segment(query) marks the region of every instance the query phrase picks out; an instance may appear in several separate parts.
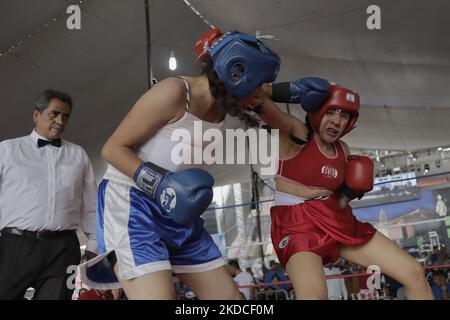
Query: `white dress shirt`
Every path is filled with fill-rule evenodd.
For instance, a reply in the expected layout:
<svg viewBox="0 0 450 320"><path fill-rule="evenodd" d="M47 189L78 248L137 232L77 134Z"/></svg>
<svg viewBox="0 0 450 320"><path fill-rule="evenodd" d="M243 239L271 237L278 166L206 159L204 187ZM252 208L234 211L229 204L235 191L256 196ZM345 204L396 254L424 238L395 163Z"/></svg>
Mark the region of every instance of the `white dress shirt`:
<svg viewBox="0 0 450 320"><path fill-rule="evenodd" d="M37 139L44 139L34 130L30 135L0 142L0 230L6 227L14 227L19 229L32 231L49 230L55 231L76 229L79 225L88 238L86 250L97 253L96 232L96 187L91 163L85 151L79 146L64 140L60 148L50 145L38 148Z"/></svg>
<svg viewBox="0 0 450 320"><path fill-rule="evenodd" d="M235 283L239 286L250 285L254 284L253 277L250 273L243 271L242 271L234 277L234 279ZM251 288L239 288L239 290L243 293L247 300L251 300L250 299Z"/></svg>
<svg viewBox="0 0 450 320"><path fill-rule="evenodd" d="M346 300L347 300L348 294L346 289L345 282L343 278L337 278L339 279L334 279L326 280L327 287L328 291L328 299L331 300L342 300L342 298ZM326 276L331 275L340 275L341 273L340 269L336 267L332 267L331 269L327 267L324 267L324 272Z"/></svg>

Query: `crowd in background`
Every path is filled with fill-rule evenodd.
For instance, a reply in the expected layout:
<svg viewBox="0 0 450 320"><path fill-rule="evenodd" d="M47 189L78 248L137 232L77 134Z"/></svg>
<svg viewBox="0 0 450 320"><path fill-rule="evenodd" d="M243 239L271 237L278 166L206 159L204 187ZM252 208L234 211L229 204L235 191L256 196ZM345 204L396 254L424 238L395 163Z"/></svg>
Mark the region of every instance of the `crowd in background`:
<svg viewBox="0 0 450 320"><path fill-rule="evenodd" d="M368 300L389 299L406 300L404 288L401 284L383 273L377 278L367 274L367 268L342 259L333 264L324 265L324 272L326 276L331 276L358 274L362 275L344 277L327 280L328 300ZM227 268L238 286L252 286L240 288L243 299L250 300L295 300L295 293L283 268L274 260L269 261L269 268L265 268L263 277L255 277L250 267L242 270L237 260L230 260ZM436 300L450 300L450 267L442 268L426 268L426 277L429 282ZM424 267L432 265L448 265L450 261L450 255L445 247L434 247L433 251L429 253L424 263ZM176 287L179 300L196 300L195 293L177 280Z"/></svg>
<svg viewBox="0 0 450 320"><path fill-rule="evenodd" d="M269 267L265 268L263 277L255 277L250 266L242 270L238 260L229 260L227 268L239 287L244 300L295 300L295 293L289 282L288 276L282 266L274 260L269 261ZM369 274L327 280L328 300L361 300L392 299L405 300L406 298L403 286L395 280L384 274L380 275L378 285L373 277L372 279ZM426 268L426 275L436 299L441 300L450 300L450 267L444 268ZM97 290L84 288L76 290L73 298L79 300L127 300L122 289L112 290ZM346 275L366 273L368 269L342 259L333 264L324 265L324 272L326 276ZM448 265L450 261L450 254L445 247L434 247L425 260L424 266L437 265ZM178 300L196 300L195 293L183 283L174 274L174 284Z"/></svg>

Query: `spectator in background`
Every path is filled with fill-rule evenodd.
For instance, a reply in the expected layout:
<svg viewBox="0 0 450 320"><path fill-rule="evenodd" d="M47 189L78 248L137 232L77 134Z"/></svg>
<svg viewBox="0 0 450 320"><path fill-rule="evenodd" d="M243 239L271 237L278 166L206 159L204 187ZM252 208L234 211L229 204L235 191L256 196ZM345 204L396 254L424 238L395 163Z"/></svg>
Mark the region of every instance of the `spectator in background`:
<svg viewBox="0 0 450 320"><path fill-rule="evenodd" d="M264 276L264 283L268 283L272 282L272 277L277 276L280 282L288 281L288 279L285 272L279 263L278 264L275 260L271 260L269 263L270 269ZM280 285L284 290L288 290L290 289L290 285L286 284Z"/></svg>
<svg viewBox="0 0 450 320"><path fill-rule="evenodd" d="M264 282L263 281L263 277L255 277L255 276L252 269L253 268L247 267L245 271L251 274L253 278L253 282L256 284ZM259 287L255 287L255 299L258 300L261 298L260 292L261 293L265 290L264 287L260 286ZM265 267L264 268L265 270Z"/></svg>
<svg viewBox="0 0 450 320"><path fill-rule="evenodd" d="M447 214L447 207L440 194L437 195L437 200L435 208L436 213L441 217L445 217Z"/></svg>
<svg viewBox="0 0 450 320"><path fill-rule="evenodd" d="M383 276L385 280L385 287L387 288L387 292L385 292L386 295L392 297L402 297L403 294L404 296L404 287L399 282L392 278L384 274L383 275ZM403 290L400 294L399 296L398 291L401 288L403 288ZM405 298L406 300L406 295Z"/></svg>
<svg viewBox="0 0 450 320"><path fill-rule="evenodd" d="M359 277L346 277L348 278L344 278L344 281L346 288L348 299L352 299L356 298L358 293L359 293ZM348 261L346 261L340 274L347 275L360 272L359 266Z"/></svg>
<svg viewBox="0 0 450 320"><path fill-rule="evenodd" d="M240 269L240 266L237 260L231 260L228 264L228 270L231 275L234 279L235 283L239 286L248 285L253 285L254 283L253 276L249 273ZM251 288L239 288L239 291L243 293L247 301L248 300L254 300L255 298L255 288L253 287Z"/></svg>
<svg viewBox="0 0 450 320"><path fill-rule="evenodd" d="M86 288L81 288L80 290L79 288L78 294L75 300L79 300L77 299L83 294L89 290Z"/></svg>
<svg viewBox="0 0 450 320"><path fill-rule="evenodd" d="M278 264L275 260L271 260L269 263L270 269L272 271L275 273L281 274L285 274L285 272L279 263Z"/></svg>
<svg viewBox="0 0 450 320"><path fill-rule="evenodd" d="M345 299L347 301L348 295L344 279L342 277L337 279L332 279L326 280L328 292L328 300L340 300ZM331 263L328 263L324 268L325 277L326 276L340 275L342 271Z"/></svg>
<svg viewBox="0 0 450 320"><path fill-rule="evenodd" d="M123 300L124 294L124 290L121 288L117 289L112 289L111 291L113 298L113 300Z"/></svg>
<svg viewBox="0 0 450 320"><path fill-rule="evenodd" d="M437 246L435 246L434 245L433 250L429 256L428 256L426 264L429 265L434 265L436 262L438 255L439 251Z"/></svg>
<svg viewBox="0 0 450 320"><path fill-rule="evenodd" d="M111 290L105 290L92 289L85 291L80 293L78 300L114 300L114 296Z"/></svg>
<svg viewBox="0 0 450 320"><path fill-rule="evenodd" d="M253 278L253 282L256 283L257 283L257 281L255 277L251 268L249 267L247 267L245 271L250 274L251 274L252 278Z"/></svg>
<svg viewBox="0 0 450 320"><path fill-rule="evenodd" d="M284 285L275 284L275 283L280 282L281 282L281 280L276 273L272 278L270 282L274 283L272 286L267 288L266 293L266 300L284 300L289 299L289 294Z"/></svg>
<svg viewBox="0 0 450 320"><path fill-rule="evenodd" d="M450 285L447 282L446 275L444 271L442 270L437 270L433 272L433 276L432 277L433 283L431 286L432 291L436 300L449 300L450 289Z"/></svg>
<svg viewBox="0 0 450 320"><path fill-rule="evenodd" d="M445 265L450 263L450 261L447 257L447 253L446 252L445 247L438 250L436 245L434 248L433 246L433 251L427 259L426 264L429 265ZM427 273L427 278L430 285L433 285L433 277L434 271L440 270L443 271L445 277L447 280L449 268L445 268L441 269L433 268L434 269L429 269Z"/></svg>
<svg viewBox="0 0 450 320"><path fill-rule="evenodd" d="M439 265L445 265L449 264L450 260L449 260L444 252L440 251L439 251L437 255L437 257L434 264Z"/></svg>
<svg viewBox="0 0 450 320"><path fill-rule="evenodd" d="M358 276L359 280L359 297L358 299L366 300L367 299L371 299L375 294L375 290L369 287L372 283L369 278L371 276L370 274L366 274L367 270L361 266L359 266L359 273L363 273L362 275Z"/></svg>

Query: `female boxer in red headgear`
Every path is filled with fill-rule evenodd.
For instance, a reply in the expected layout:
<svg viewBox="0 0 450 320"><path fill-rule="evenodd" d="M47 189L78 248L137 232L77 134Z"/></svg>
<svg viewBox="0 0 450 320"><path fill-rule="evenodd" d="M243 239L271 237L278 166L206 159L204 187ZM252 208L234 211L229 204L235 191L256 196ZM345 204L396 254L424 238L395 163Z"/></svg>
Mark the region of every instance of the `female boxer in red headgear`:
<svg viewBox="0 0 450 320"><path fill-rule="evenodd" d="M168 78L158 84L139 99L103 147L102 156L109 164L99 188L97 212L97 233L100 255L80 267L83 280L93 288L111 288L122 286L129 299L174 299L175 295L172 274L176 273L187 286L201 299L240 299L239 291L224 266L225 262L219 249L204 227L201 215L212 202L214 181L203 164L179 162L173 159L173 151L181 141L190 152L203 151L207 144L192 139L196 122L204 129L222 130L224 117L227 113L249 120L237 104L263 83L274 81L279 70L280 58L254 37L237 32L223 34L216 28L204 34L195 46L198 58L206 64L205 71L201 76Z"/></svg>
<svg viewBox="0 0 450 320"><path fill-rule="evenodd" d="M350 155L349 148L340 138L354 128L359 115L360 101L358 93L336 85L329 85L327 81L319 78L305 78L292 82L262 87L272 100L260 90L253 100L254 110L269 126L280 129L279 154L280 158L276 181L275 205L271 209L272 226L271 231L272 241L280 262L286 269L299 299L327 299L327 291L323 264L336 261L340 257L364 266L377 265L385 273L403 284L409 299L432 299L433 295L424 276L424 271L420 263L367 223L360 222L353 215L348 202L355 198L360 197L373 188L373 162L367 157ZM307 114L305 124L294 117L280 111L272 101L301 103Z"/></svg>

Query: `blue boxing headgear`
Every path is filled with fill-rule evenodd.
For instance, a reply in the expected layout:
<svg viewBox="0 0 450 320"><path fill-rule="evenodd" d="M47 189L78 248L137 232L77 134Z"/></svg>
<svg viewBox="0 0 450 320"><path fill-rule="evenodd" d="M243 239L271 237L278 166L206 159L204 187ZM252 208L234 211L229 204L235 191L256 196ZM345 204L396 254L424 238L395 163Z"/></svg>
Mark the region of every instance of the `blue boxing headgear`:
<svg viewBox="0 0 450 320"><path fill-rule="evenodd" d="M264 83L271 83L275 81L280 65L280 58L265 45L260 41L254 37L240 33L235 32L231 33L227 33L210 48L209 54L213 61L214 69L227 91L238 98L242 98L247 96L253 91Z"/></svg>

